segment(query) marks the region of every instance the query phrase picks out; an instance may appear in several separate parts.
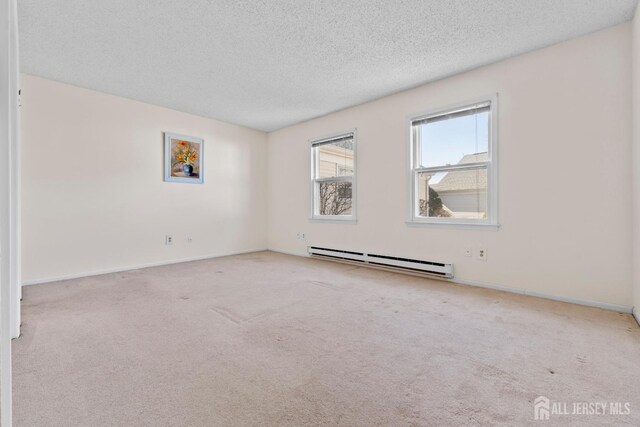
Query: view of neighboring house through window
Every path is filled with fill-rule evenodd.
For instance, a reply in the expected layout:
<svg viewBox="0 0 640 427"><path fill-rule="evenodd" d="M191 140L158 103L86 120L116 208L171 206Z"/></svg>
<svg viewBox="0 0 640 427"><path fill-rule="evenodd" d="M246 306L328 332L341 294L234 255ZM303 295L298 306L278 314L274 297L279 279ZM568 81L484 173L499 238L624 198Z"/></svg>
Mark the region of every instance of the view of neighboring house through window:
<svg viewBox="0 0 640 427"><path fill-rule="evenodd" d="M334 137L312 142L311 148L312 154L312 217L318 219L355 219L354 196L355 133L351 132Z"/></svg>
<svg viewBox="0 0 640 427"><path fill-rule="evenodd" d="M494 224L495 220L495 211L490 195L495 185L492 178L492 135L492 102L488 101L454 109L440 113L416 118L411 121L412 153L412 220L418 222L453 222Z"/></svg>

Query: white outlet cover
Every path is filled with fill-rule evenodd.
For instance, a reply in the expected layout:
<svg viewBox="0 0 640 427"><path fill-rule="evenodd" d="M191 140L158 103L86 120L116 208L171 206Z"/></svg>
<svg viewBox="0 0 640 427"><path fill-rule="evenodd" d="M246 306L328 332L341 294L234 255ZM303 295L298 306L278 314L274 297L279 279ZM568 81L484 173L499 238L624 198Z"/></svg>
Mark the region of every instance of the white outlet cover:
<svg viewBox="0 0 640 427"><path fill-rule="evenodd" d="M173 243L173 236L171 235L166 235L165 240L165 244L168 245L172 245Z"/></svg>
<svg viewBox="0 0 640 427"><path fill-rule="evenodd" d="M466 247L464 250L464 256L467 257L472 257L472 252L473 252L471 247Z"/></svg>
<svg viewBox="0 0 640 427"><path fill-rule="evenodd" d="M488 253L486 248L477 248L476 251L476 259L482 261L486 261L488 256Z"/></svg>

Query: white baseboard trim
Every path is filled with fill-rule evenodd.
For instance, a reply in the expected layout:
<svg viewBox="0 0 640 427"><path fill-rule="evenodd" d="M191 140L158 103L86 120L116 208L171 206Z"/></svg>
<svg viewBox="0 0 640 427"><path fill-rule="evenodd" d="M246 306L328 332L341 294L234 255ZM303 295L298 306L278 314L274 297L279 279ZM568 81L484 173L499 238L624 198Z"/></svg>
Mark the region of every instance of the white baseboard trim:
<svg viewBox="0 0 640 427"><path fill-rule="evenodd" d="M640 327L640 307L634 306L632 312L633 316Z"/></svg>
<svg viewBox="0 0 640 427"><path fill-rule="evenodd" d="M640 313L637 308L621 305L569 297L560 296L546 293L518 288L508 287L487 282L463 279L443 279L433 278L436 279L463 285L485 288L506 292L513 293L546 299L562 302L604 309L606 310L624 313L632 313L640 325ZM281 253L296 256L309 257L309 255L271 248L269 251ZM362 267L369 268L366 264L357 264ZM401 273L401 272L393 270L396 272Z"/></svg>
<svg viewBox="0 0 640 427"><path fill-rule="evenodd" d="M493 289L506 292L514 293L562 302L586 306L604 309L606 310L624 313L632 313L632 307L628 306L582 299L577 298L560 296L541 292L524 289L507 287L484 282L462 279L457 279L453 278L452 282L463 285Z"/></svg>
<svg viewBox="0 0 640 427"><path fill-rule="evenodd" d="M254 249L235 252L201 256L171 260L133 265L93 271L39 279L23 281L21 286L27 286L54 282L81 278L128 271L146 268L182 263L229 256L258 252L267 251L266 247L261 249Z"/></svg>

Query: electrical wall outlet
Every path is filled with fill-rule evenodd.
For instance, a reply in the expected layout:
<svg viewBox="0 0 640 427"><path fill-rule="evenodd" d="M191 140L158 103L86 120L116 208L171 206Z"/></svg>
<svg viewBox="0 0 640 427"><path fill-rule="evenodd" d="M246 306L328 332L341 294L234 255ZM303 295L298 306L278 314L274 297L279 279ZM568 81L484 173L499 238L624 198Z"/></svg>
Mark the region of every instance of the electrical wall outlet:
<svg viewBox="0 0 640 427"><path fill-rule="evenodd" d="M304 232L298 232L297 235L297 239L300 240L306 240L306 236Z"/></svg>
<svg viewBox="0 0 640 427"><path fill-rule="evenodd" d="M483 247L479 248L477 248L476 253L476 259L480 261L486 261L487 259L487 249Z"/></svg>
<svg viewBox="0 0 640 427"><path fill-rule="evenodd" d="M192 237L188 236L187 239L187 243L191 244L193 241Z"/></svg>
<svg viewBox="0 0 640 427"><path fill-rule="evenodd" d="M165 238L165 245L173 245L173 236L171 235L166 235Z"/></svg>
<svg viewBox="0 0 640 427"><path fill-rule="evenodd" d="M472 248L470 247L465 247L463 252L465 257L472 257Z"/></svg>

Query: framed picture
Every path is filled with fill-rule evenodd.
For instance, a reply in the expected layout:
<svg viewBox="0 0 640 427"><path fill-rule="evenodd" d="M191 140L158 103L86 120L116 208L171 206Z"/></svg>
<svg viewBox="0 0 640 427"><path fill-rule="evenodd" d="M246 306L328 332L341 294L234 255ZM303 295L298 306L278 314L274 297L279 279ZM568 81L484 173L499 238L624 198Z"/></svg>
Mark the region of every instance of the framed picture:
<svg viewBox="0 0 640 427"><path fill-rule="evenodd" d="M165 132L164 137L165 152L164 181L199 184L203 183L203 139L199 138Z"/></svg>

